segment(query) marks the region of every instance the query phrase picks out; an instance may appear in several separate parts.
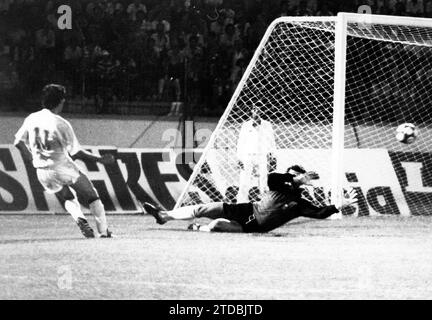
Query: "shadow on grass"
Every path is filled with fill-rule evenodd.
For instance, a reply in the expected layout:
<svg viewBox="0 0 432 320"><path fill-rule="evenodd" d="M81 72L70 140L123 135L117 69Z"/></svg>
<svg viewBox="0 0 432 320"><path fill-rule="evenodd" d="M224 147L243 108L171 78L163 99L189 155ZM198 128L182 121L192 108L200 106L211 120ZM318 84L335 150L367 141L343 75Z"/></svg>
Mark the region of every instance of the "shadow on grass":
<svg viewBox="0 0 432 320"><path fill-rule="evenodd" d="M202 232L189 230L185 228L149 228L145 229L148 231L171 232L184 232L197 234L218 235L226 235L224 236L230 235L238 237L243 237L247 236L268 238L279 237L289 237L293 236L288 232L288 227L283 230L287 232L278 232L278 229L265 233L252 233L220 232ZM297 224L306 224L304 222Z"/></svg>

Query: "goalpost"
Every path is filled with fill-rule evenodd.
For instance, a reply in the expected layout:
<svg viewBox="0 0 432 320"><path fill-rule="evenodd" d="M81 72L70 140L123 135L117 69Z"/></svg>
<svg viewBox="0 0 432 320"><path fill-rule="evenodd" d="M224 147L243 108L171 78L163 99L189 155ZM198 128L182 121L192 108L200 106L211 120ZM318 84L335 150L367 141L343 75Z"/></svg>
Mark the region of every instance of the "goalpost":
<svg viewBox="0 0 432 320"><path fill-rule="evenodd" d="M308 170L319 171L320 177L315 186L307 189L304 196L320 205L327 203L329 198L336 204L342 200L343 190L349 186L357 188L360 193L359 214L428 214L432 207L432 19L343 13L339 13L336 17L285 17L276 19L268 28L246 70L177 203L176 207L193 204L220 201L235 202L238 191L240 171L237 144L241 126L250 119L253 106L260 102L262 118L272 123L276 144L277 172L284 172L289 165L302 164ZM393 137L396 126L405 122L415 123L421 133L415 143L408 145L401 144ZM251 177L250 187L256 192L259 179L256 173ZM257 146L266 145L267 136L258 138ZM258 199L261 195L251 192L251 199Z"/></svg>

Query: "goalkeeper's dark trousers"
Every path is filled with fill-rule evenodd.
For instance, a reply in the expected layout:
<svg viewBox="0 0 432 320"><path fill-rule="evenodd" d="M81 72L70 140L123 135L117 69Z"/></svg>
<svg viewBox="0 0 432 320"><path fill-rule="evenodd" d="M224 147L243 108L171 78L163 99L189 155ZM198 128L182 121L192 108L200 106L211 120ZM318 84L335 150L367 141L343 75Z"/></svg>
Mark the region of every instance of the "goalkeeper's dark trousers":
<svg viewBox="0 0 432 320"><path fill-rule="evenodd" d="M245 230L248 230L248 223L250 223L250 217L253 216L253 208L252 203L228 204L221 202L214 202L216 203L211 203L199 205L195 206L194 211L194 216L197 218L204 218L217 219L221 218L236 222L240 224Z"/></svg>

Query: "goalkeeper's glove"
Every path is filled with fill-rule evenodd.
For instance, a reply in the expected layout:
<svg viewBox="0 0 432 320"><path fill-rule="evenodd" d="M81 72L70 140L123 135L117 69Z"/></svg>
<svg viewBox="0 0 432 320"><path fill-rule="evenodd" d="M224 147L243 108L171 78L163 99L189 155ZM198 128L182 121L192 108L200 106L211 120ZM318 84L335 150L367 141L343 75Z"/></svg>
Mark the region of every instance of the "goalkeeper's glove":
<svg viewBox="0 0 432 320"><path fill-rule="evenodd" d="M358 199L357 198L357 193L355 189L351 188L348 192L344 193L344 195L342 199L342 203L341 204L337 204L335 205L336 207L339 211L344 208L354 204L357 203Z"/></svg>

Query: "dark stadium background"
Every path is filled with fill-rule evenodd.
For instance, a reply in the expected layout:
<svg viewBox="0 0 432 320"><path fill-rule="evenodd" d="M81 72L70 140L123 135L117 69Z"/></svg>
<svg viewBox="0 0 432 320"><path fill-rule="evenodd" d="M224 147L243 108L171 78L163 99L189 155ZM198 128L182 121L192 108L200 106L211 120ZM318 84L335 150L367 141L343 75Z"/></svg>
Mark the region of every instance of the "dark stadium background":
<svg viewBox="0 0 432 320"><path fill-rule="evenodd" d="M415 1L375 0L364 1L308 0L304 1L268 0L124 0L120 1L98 0L61 1L23 0L5 0L0 2L0 111L33 111L39 107L39 92L43 85L50 82L59 82L67 85L69 97L68 112L95 113L114 113L169 114L171 102L182 101L190 114L217 116L222 113L269 23L279 16L332 15L340 11L357 12L360 4L368 4L375 14L422 16L432 17L432 1ZM70 5L72 9L73 30L60 30L57 26L57 9L60 4Z"/></svg>

